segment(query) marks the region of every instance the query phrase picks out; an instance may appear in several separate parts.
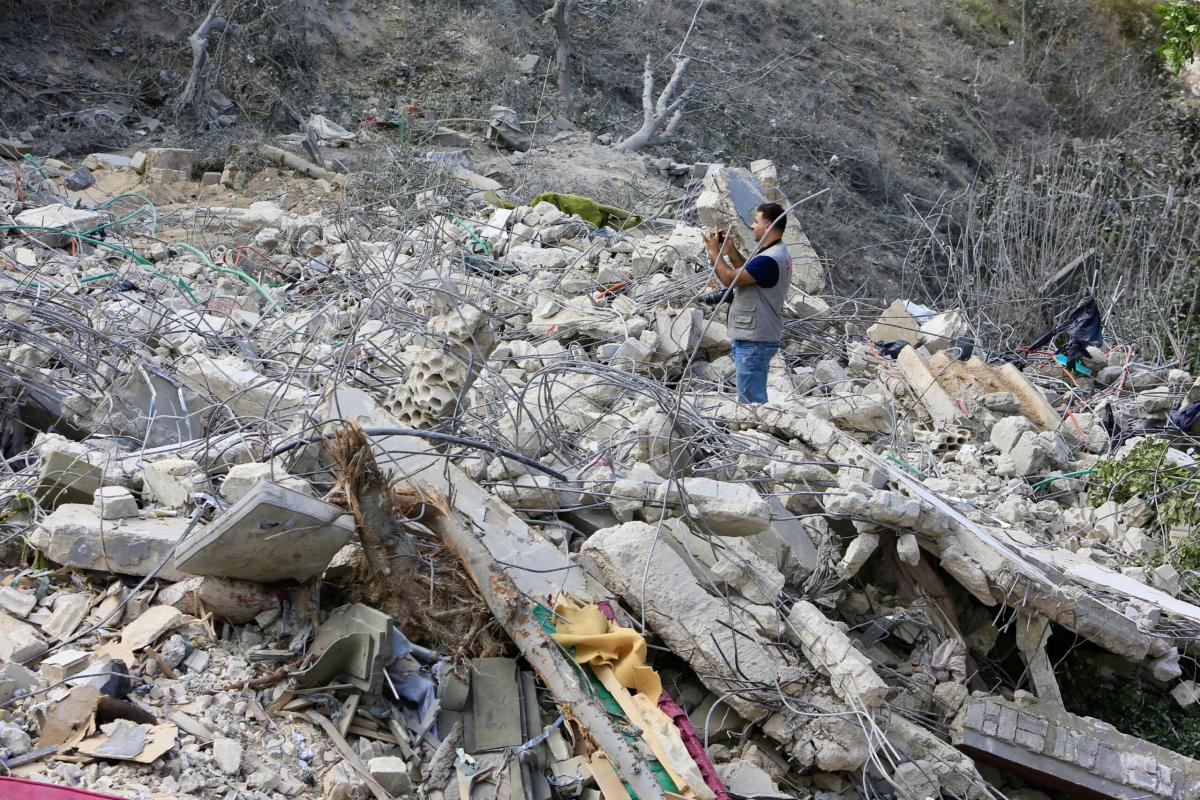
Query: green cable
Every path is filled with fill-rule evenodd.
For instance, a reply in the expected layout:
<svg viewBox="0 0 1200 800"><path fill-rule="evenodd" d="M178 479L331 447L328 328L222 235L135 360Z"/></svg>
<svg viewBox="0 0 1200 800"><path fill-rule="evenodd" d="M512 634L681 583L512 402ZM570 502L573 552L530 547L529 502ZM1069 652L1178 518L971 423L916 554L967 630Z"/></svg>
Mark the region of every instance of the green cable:
<svg viewBox="0 0 1200 800"><path fill-rule="evenodd" d="M1048 477L1033 484L1031 488L1036 489L1053 482L1058 479L1074 477L1089 474L1096 471L1096 468L1086 468Z"/></svg>
<svg viewBox="0 0 1200 800"><path fill-rule="evenodd" d="M277 302L259 282L241 270L219 266L210 260L208 256L198 249L186 243L178 242L173 246L185 248L200 257L203 263L210 268L222 273L236 275L257 291L268 303L267 313L271 311L277 306Z"/></svg>
<svg viewBox="0 0 1200 800"><path fill-rule="evenodd" d="M890 454L885 456L886 460L890 461L902 467L923 480L928 477L926 474L912 466L903 460L893 455Z"/></svg>
<svg viewBox="0 0 1200 800"><path fill-rule="evenodd" d="M100 246L123 253L143 265L151 265L150 261L128 249L100 240L92 238L78 232L66 229L46 226L26 225L9 225L0 226L0 230L37 230L52 231L61 235L73 237L96 246Z"/></svg>
<svg viewBox="0 0 1200 800"><path fill-rule="evenodd" d="M101 229L120 224L128 221L136 216L144 210L149 210L151 217L151 235L157 234L157 210L153 202L143 195L135 193L123 193L93 207L97 211L104 210L118 201L125 198L134 198L140 200L146 204L144 208L139 208L122 218L114 221L101 224L87 233L91 233Z"/></svg>
<svg viewBox="0 0 1200 800"><path fill-rule="evenodd" d="M30 154L26 153L23 157L33 163L43 179L49 180L49 175L39 160Z"/></svg>
<svg viewBox="0 0 1200 800"><path fill-rule="evenodd" d="M152 262L128 249L100 240L91 238L75 231L44 226L24 225L0 226L0 230L23 230L27 229L53 231L59 234L70 236L93 245L105 247L122 253L132 258L139 264L145 266L151 266ZM174 278L153 270L146 270L150 274L173 283L185 291L193 302L199 304L199 300L196 296L191 286L181 278ZM81 279L81 284L103 277L108 277L116 273L107 273L101 275L93 276L89 279Z"/></svg>
<svg viewBox="0 0 1200 800"><path fill-rule="evenodd" d="M492 250L488 243L477 234L456 214L451 212L454 219L470 236L473 240L483 248L489 257L492 255Z"/></svg>

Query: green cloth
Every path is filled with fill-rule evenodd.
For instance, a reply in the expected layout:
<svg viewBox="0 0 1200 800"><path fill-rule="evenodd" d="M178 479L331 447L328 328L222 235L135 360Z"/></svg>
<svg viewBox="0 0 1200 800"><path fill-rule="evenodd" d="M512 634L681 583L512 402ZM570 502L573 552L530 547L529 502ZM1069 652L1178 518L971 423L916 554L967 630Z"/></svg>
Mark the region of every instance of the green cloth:
<svg viewBox="0 0 1200 800"><path fill-rule="evenodd" d="M565 213L576 215L598 227L608 227L618 230L626 230L640 225L643 221L640 216L630 211L602 204L591 198L579 195L544 192L531 199L530 205L534 206L543 201L551 203Z"/></svg>

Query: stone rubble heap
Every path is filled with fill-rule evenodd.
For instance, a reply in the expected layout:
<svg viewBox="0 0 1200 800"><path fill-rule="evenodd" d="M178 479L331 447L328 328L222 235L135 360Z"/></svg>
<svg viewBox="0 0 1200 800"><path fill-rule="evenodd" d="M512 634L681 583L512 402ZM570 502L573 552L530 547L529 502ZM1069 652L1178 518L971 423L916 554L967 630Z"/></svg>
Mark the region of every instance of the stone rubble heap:
<svg viewBox="0 0 1200 800"><path fill-rule="evenodd" d="M1200 642L1197 576L1178 556L1195 534L1143 488L1123 500L1095 496L1106 471L1153 446L1172 470L1195 471L1187 434L1170 415L1200 399L1200 382L1185 372L1138 366L1129 348L1090 351L1086 376L1034 352L1018 366L962 344L975 333L968 313L898 302L872 314L826 296L823 267L797 224L787 228L793 268L788 330L762 406L737 404L724 311L694 302L712 288L697 225L659 218L627 231L599 228L549 202L500 209L483 200L495 181L469 172L447 196L426 189L409 210L322 199L327 182L293 205L232 194L229 206L154 202L145 195L187 185L193 161L186 151L152 150L129 160L95 157L84 163L145 190L76 203L54 176L32 178L28 165L0 162L2 473L0 477L0 762L10 774L131 798L482 797L685 798L1042 797L1035 787L1065 783L1100 796L1184 799L1200 795L1200 761L1119 730L1122 721L1077 715L1054 667L1064 649L1083 642L1113 672L1194 712L1200 695L1192 656ZM748 211L767 198L785 203L769 161L744 170L711 165L695 183L689 220L725 226L749 249ZM626 643L612 662L596 639L564 648L549 637L582 630L564 607L603 610L605 633ZM625 677L652 668L661 683L658 703ZM245 188L245 174L207 182ZM347 444L357 425L370 445Z"/></svg>

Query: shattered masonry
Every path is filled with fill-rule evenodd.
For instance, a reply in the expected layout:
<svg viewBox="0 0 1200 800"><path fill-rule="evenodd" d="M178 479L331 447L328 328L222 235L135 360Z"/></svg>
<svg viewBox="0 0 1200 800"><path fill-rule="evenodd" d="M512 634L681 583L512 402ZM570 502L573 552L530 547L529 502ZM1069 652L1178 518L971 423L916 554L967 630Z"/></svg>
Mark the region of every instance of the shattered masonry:
<svg viewBox="0 0 1200 800"><path fill-rule="evenodd" d="M1184 372L1138 366L1130 348L1092 349L1070 392L1049 352L1026 353L1020 368L987 349L967 309L928 309L900 298L845 327L847 303L825 295L825 269L797 223L786 230L794 267L783 353L772 365L769 404L738 406L724 312L691 302L711 288L697 225L726 225L747 248L754 205L783 198L773 166L666 165L693 202L678 220L652 220L626 231L602 228L550 202L495 208L511 177L443 163L409 208L355 205L354 180L267 144L268 176L296 189L291 205L259 199L257 178L231 168L206 178L200 200L183 203L195 157L186 149L89 157L90 194L63 188L72 164L0 162L3 207L0 474L0 782L29 778L126 797L524 800L773 797L819 798L1034 797L1064 789L1101 797L1188 800L1200 794L1200 757L1127 732L1136 721L1083 708L1067 659L1184 719L1198 708L1196 575L1171 554L1195 532L1157 518L1156 498L1095 496L1101 466L1155 452L1155 469L1194 473L1190 432L1173 415L1200 400L1200 383ZM351 144L360 136L319 118L323 138ZM640 158L604 151L624 169L645 170ZM553 194L558 203L593 210L590 199Z"/></svg>

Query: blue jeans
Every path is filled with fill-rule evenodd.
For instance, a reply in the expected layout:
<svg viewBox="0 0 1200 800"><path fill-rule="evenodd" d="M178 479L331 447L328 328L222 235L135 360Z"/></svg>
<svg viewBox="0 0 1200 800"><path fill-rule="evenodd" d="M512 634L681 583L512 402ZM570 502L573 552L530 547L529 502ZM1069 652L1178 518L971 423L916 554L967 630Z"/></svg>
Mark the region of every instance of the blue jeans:
<svg viewBox="0 0 1200 800"><path fill-rule="evenodd" d="M779 346L779 342L763 342L740 340L733 340L732 344L736 375L736 384L739 403L767 403L767 394L766 387L769 365L772 358Z"/></svg>

